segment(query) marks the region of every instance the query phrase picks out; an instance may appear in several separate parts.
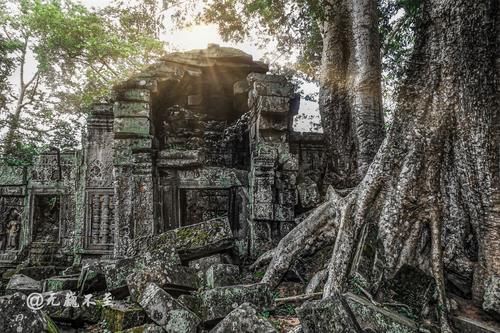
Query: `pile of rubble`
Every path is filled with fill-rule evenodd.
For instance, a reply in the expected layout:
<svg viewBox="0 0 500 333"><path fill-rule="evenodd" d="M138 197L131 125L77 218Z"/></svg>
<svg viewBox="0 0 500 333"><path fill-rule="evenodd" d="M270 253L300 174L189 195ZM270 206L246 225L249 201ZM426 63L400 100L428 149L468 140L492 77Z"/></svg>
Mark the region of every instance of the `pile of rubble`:
<svg viewBox="0 0 500 333"><path fill-rule="evenodd" d="M4 296L0 298L0 332L8 333L13 332L120 332L124 333L159 332L177 333L274 332L314 333L343 332L411 333L424 332L440 332L430 323L425 323L359 294L349 293L319 300L321 293L302 295L305 285L299 282L283 281L277 291L273 291L265 284L259 282L260 274L249 272L233 253L234 240L227 218L219 218L202 223L179 228L158 235L136 239L131 257L108 260L86 260L78 266L70 267L56 275L57 267L18 267L3 274L3 278L8 280ZM400 291L389 286L400 309L421 311L432 298L433 281L422 277L416 285L423 287L418 291L410 280L403 281L406 274L395 277L394 285L399 286ZM498 332L498 325L480 323L469 318L453 317L454 323L462 332L481 333ZM494 295L488 298L492 309L499 304Z"/></svg>
<svg viewBox="0 0 500 333"><path fill-rule="evenodd" d="M277 332L271 323L260 315L263 311L272 307L273 297L271 290L264 284L257 283L240 285L240 266L232 264L231 251L233 237L227 220L220 219L176 229L159 235L138 240L135 245L136 255L129 258L83 262L79 274L72 274L75 269L68 269L60 275L46 278L41 281L35 279L53 271L41 272L41 268L30 271L17 269L9 274L16 273L10 277L6 290L7 296L0 297L0 332L57 332L59 328L66 331L72 327L97 332L107 331L116 332Z"/></svg>

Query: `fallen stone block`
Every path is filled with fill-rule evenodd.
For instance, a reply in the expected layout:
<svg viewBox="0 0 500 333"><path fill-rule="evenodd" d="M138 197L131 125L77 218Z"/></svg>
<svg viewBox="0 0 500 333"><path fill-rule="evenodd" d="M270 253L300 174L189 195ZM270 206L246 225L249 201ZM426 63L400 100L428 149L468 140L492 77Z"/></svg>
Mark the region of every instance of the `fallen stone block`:
<svg viewBox="0 0 500 333"><path fill-rule="evenodd" d="M237 307L242 304L247 302L253 304L259 310L271 307L273 299L270 288L266 284L258 283L260 284L240 285L215 288L204 292L200 296L202 303L202 308L203 318L207 325L213 324L217 321L222 319Z"/></svg>
<svg viewBox="0 0 500 333"><path fill-rule="evenodd" d="M329 333L333 332L342 333L363 333L363 332L349 306L343 296L337 293L337 295L320 300L314 301L307 301L300 307L295 310L298 316L304 333Z"/></svg>
<svg viewBox="0 0 500 333"><path fill-rule="evenodd" d="M37 281L25 275L21 274L16 274L11 277L6 287L6 294L13 294L17 292L20 292L28 295L32 293L41 292L42 288L42 285L40 281Z"/></svg>
<svg viewBox="0 0 500 333"><path fill-rule="evenodd" d="M181 303L175 299L168 293L155 284L153 283L148 284L138 301L151 320L163 328L165 331L173 333L196 333L201 320L197 315L188 309Z"/></svg>
<svg viewBox="0 0 500 333"><path fill-rule="evenodd" d="M146 287L149 283L153 283L170 292L176 294L180 294L199 289L200 284L199 279L193 270L187 267L179 265L172 266L166 265L162 262L158 262L129 275L126 279L130 295L133 300L137 300L143 292Z"/></svg>
<svg viewBox="0 0 500 333"><path fill-rule="evenodd" d="M493 314L500 317L500 276L496 276L491 278L487 282L484 295L483 308L484 310Z"/></svg>
<svg viewBox="0 0 500 333"><path fill-rule="evenodd" d="M127 277L133 273L137 277L131 280L139 282L143 280L154 283L156 278L163 286L171 286L178 285L182 288L194 289L198 289L198 282L193 282L193 278L189 275L189 272L180 267L181 261L178 255L173 247L164 245L156 248L149 249L143 252L142 255L132 258L121 259L111 264L105 265L103 268L106 284L106 289L119 298L129 295L129 289L127 281ZM192 288L192 283L197 284Z"/></svg>
<svg viewBox="0 0 500 333"><path fill-rule="evenodd" d="M138 255L145 252L172 246L176 249L182 260L190 260L203 257L229 249L234 246L234 241L228 218L217 218L202 223L190 225L172 230L159 235L149 236L139 238L134 241L134 252Z"/></svg>
<svg viewBox="0 0 500 333"><path fill-rule="evenodd" d="M57 332L57 329L52 321L40 310L32 310L26 305L27 296L21 293L15 293L11 295L0 297L0 332L5 333L36 333L45 332L52 328L52 332Z"/></svg>
<svg viewBox="0 0 500 333"><path fill-rule="evenodd" d="M218 287L228 286L232 285L236 285L238 282L240 272L239 271L239 267L235 265L221 264L216 264L218 265L213 265L207 270L206 275L206 284L208 288L212 289Z"/></svg>
<svg viewBox="0 0 500 333"><path fill-rule="evenodd" d="M351 293L345 293L344 297L355 316L359 324L363 329L378 333L394 332L407 333L429 333L432 331L427 329L418 323L396 312L383 308L378 307L369 301Z"/></svg>
<svg viewBox="0 0 500 333"><path fill-rule="evenodd" d="M119 331L141 325L146 323L146 314L144 310L140 307L134 304L123 301L115 301L109 306L103 307L102 314L102 319L106 322L108 329L114 332Z"/></svg>
<svg viewBox="0 0 500 333"><path fill-rule="evenodd" d="M77 276L57 276L46 279L44 283L44 291L48 292L49 291L53 291L53 292L65 290L75 290L77 289L79 277Z"/></svg>
<svg viewBox="0 0 500 333"><path fill-rule="evenodd" d="M223 262L223 258L222 254L218 253L213 255L196 259L189 262L189 266L197 271L200 277L204 277L205 272L213 265L216 264L222 264Z"/></svg>
<svg viewBox="0 0 500 333"><path fill-rule="evenodd" d="M212 333L252 333L256 332L263 333L277 333L278 331L273 327L271 323L262 317L257 315L257 310L250 303L244 303L231 312L209 332Z"/></svg>

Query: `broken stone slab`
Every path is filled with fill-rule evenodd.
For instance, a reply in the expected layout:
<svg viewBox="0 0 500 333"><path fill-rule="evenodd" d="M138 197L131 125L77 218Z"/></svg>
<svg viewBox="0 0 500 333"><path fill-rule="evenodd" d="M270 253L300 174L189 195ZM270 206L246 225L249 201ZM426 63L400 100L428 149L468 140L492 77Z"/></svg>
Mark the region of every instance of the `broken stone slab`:
<svg viewBox="0 0 500 333"><path fill-rule="evenodd" d="M300 307L296 309L297 315L299 318L304 333L363 333L363 331L359 325L347 302L342 295L336 293L336 295L316 301L307 301Z"/></svg>
<svg viewBox="0 0 500 333"><path fill-rule="evenodd" d="M377 306L362 297L349 293L343 295L359 324L365 330L369 329L373 332L380 333L392 332L403 333L429 333L432 331L424 327L420 324L396 312L383 308Z"/></svg>
<svg viewBox="0 0 500 333"><path fill-rule="evenodd" d="M102 318L106 323L107 328L113 332L119 331L130 328L140 325L145 324L147 319L145 311L140 307L135 304L123 301L113 301L110 306L103 307L102 314Z"/></svg>
<svg viewBox="0 0 500 333"><path fill-rule="evenodd" d="M240 305L247 302L252 304L260 310L261 309L269 308L272 304L273 300L271 290L267 284L259 283L258 284L230 286L211 289L200 294L202 305L203 320L209 325L224 318L228 314Z"/></svg>
<svg viewBox="0 0 500 333"><path fill-rule="evenodd" d="M78 276L55 276L50 278L49 278L44 281L44 286L43 290L47 292L50 291L54 292L58 291L67 290L77 290L79 278Z"/></svg>
<svg viewBox="0 0 500 333"><path fill-rule="evenodd" d="M204 279L206 271L213 265L216 264L222 264L223 262L223 258L222 254L218 253L207 257L204 257L189 261L189 267L190 267L196 270L198 275L201 279Z"/></svg>
<svg viewBox="0 0 500 333"><path fill-rule="evenodd" d="M209 332L212 333L252 333L256 332L263 333L277 333L278 331L274 328L270 322L262 317L257 315L257 311L254 306L248 303L244 303L231 312Z"/></svg>
<svg viewBox="0 0 500 333"><path fill-rule="evenodd" d="M229 286L237 284L240 272L239 271L239 267L235 265L223 264L217 264L211 266L206 273L206 284L208 288L212 289L218 287Z"/></svg>
<svg viewBox="0 0 500 333"><path fill-rule="evenodd" d="M487 282L484 295L483 308L484 310L493 314L500 317L500 276L492 276Z"/></svg>
<svg viewBox="0 0 500 333"><path fill-rule="evenodd" d="M57 332L57 329L52 321L40 310L31 310L26 304L27 296L21 293L15 293L11 295L0 297L0 332L5 333L37 333L49 331L49 328L56 329L51 332Z"/></svg>
<svg viewBox="0 0 500 333"><path fill-rule="evenodd" d="M337 295L316 301L307 301L300 307L295 310L298 316L304 333L329 333L333 332L340 333L363 333L363 331L359 325L347 302L342 295L338 294Z"/></svg>
<svg viewBox="0 0 500 333"><path fill-rule="evenodd" d="M194 270L184 266L178 265L172 266L166 265L162 262L157 262L157 263L130 274L126 279L130 295L133 300L137 300L144 291L146 287L149 283L153 283L170 292L176 294L184 293L198 289L200 285L199 279Z"/></svg>
<svg viewBox="0 0 500 333"><path fill-rule="evenodd" d="M166 331L174 333L196 333L201 320L197 315L185 307L182 303L178 301L169 294L154 283L148 284L138 301L149 317L152 320Z"/></svg>
<svg viewBox="0 0 500 333"><path fill-rule="evenodd" d="M124 259L121 259L112 264L104 265L104 272L106 284L106 289L110 292L116 297L121 298L128 296L128 288L126 280L127 276L131 274L134 270L136 266L136 258L128 258Z"/></svg>
<svg viewBox="0 0 500 333"><path fill-rule="evenodd" d="M33 293L41 292L42 288L42 283L27 276L22 274L16 274L11 277L6 287L6 294L13 294L17 292L23 293L27 295Z"/></svg>
<svg viewBox="0 0 500 333"><path fill-rule="evenodd" d="M218 253L231 249L234 245L234 239L228 219L226 217L214 219L204 222L183 227L168 231L159 235L142 237L135 240L134 251L137 255L141 254L145 252L171 246L175 248L182 260L190 260L207 256L211 254Z"/></svg>

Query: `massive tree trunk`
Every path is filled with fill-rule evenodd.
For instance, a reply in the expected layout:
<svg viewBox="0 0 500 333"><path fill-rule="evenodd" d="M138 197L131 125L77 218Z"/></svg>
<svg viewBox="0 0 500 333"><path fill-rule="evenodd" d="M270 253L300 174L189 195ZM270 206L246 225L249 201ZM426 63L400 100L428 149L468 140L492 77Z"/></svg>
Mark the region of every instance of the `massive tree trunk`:
<svg viewBox="0 0 500 333"><path fill-rule="evenodd" d="M420 268L434 277L437 287L442 332L451 332L447 319L445 285L446 276L452 272L474 278L475 300L481 301L485 281L491 276L500 274L498 259L500 253L498 207L491 199L498 198L498 175L498 156L499 152L498 131L499 107L498 84L499 74L495 62L499 62L497 33L498 25L498 1L484 0L423 0L418 19L415 47L404 81L399 90L394 121L390 130L361 183L344 198L332 192L327 201L282 240L276 249L263 280L275 286L293 259L303 249L284 244L297 237L312 245L320 235L337 233L324 292L325 298L345 289L353 267L353 261L367 225L375 225L378 230L378 254L384 262L382 279L391 278L404 263Z"/></svg>
<svg viewBox="0 0 500 333"><path fill-rule="evenodd" d="M381 89L381 69L377 6L375 0L327 0L325 4L325 21L321 27L323 38L323 50L321 66L319 103L322 123L327 143L327 174L333 178L329 181L337 188L353 188L365 174L383 139L384 134Z"/></svg>

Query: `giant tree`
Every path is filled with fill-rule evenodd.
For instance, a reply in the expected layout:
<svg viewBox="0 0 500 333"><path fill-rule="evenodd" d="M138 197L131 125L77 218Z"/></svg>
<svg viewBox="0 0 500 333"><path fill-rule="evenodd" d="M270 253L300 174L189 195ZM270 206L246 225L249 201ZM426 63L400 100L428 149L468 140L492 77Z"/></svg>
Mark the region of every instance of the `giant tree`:
<svg viewBox="0 0 500 333"><path fill-rule="evenodd" d="M326 272L325 297L345 290L365 233L371 225L376 227L378 244L377 254L384 264L380 279L386 279L394 275L402 265L409 264L432 274L437 284L441 332L451 332L447 317L445 276L452 272L468 275L473 282L474 299L481 304L486 280L500 274L498 259L500 252L499 232L500 228L499 209L499 89L498 85L500 56L499 37L500 26L498 1L480 0L472 2L465 1L422 0L417 18L416 40L404 81L398 91L396 112L392 126L362 181L346 196L342 197L334 189L330 189L328 199L305 220L282 240L272 254L272 259L263 280L275 287L297 253L314 246L326 235L335 239L332 256ZM258 262L271 258L268 252Z"/></svg>

